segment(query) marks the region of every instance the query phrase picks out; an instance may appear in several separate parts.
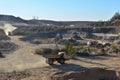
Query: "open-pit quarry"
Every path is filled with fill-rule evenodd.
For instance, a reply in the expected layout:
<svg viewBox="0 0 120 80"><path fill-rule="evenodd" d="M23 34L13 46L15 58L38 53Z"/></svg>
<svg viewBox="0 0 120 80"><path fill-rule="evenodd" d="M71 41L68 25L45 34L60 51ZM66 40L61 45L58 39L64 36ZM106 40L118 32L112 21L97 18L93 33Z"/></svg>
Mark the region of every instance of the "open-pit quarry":
<svg viewBox="0 0 120 80"><path fill-rule="evenodd" d="M9 36L10 38L9 42L11 42L17 45L18 46L16 49L16 50L8 52L7 54L1 54L5 57L4 58L0 58L0 80L120 80L120 55L118 54L113 55L97 56L89 56L83 57L79 56L75 59L72 59L68 61L66 61L66 64L62 65L59 64L55 62L55 64L51 66L45 63L46 59L41 55L38 55L34 54L34 53L36 49L49 48L56 48L56 44L33 44L29 42L20 40L25 36L18 36L12 35L14 36ZM11 32L16 29L17 29L16 27L9 25L11 24L7 24L3 26L5 27L0 27L2 29L5 31L6 35L9 35L9 32L13 33ZM62 47L60 44L59 47Z"/></svg>
<svg viewBox="0 0 120 80"><path fill-rule="evenodd" d="M9 40L19 46L15 51L11 52L8 54L2 54L6 57L0 59L0 80L120 80L120 76L118 68L120 67L120 57L119 55L103 56L99 56L81 57L77 57L77 59L75 60L70 60L65 63L67 64L61 65L55 62L55 65L51 66L45 63L45 58L42 56L33 54L35 49L40 48L54 48L56 47L55 44L40 44L38 45L27 42L22 41L18 38L22 38L22 36L10 36L11 40ZM97 67L101 69L90 69L89 71L89 68L95 68L93 67ZM79 72L80 71L82 72ZM83 77L84 76L86 77Z"/></svg>

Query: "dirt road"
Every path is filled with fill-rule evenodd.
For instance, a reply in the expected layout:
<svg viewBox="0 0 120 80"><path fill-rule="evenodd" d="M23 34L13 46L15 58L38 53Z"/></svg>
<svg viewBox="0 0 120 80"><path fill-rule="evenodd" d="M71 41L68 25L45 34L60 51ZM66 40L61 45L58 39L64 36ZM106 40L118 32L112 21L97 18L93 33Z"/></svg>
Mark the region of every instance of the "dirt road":
<svg viewBox="0 0 120 80"><path fill-rule="evenodd" d="M20 36L11 36L11 42L15 43L15 44L19 45L19 48L15 51L12 53L11 53L4 58L2 59L0 59L0 71L5 71L10 72L8 71L22 70L30 68L34 68L48 66L45 62L45 58L41 57L43 56L33 55L33 51L37 48L39 48L39 46L31 44L27 42L24 42L18 39L22 37Z"/></svg>

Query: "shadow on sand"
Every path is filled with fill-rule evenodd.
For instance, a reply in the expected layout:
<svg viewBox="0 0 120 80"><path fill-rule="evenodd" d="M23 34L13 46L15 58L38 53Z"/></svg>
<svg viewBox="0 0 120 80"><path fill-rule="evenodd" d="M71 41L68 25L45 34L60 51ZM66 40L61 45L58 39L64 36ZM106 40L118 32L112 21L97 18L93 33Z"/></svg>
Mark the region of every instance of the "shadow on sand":
<svg viewBox="0 0 120 80"><path fill-rule="evenodd" d="M1 51L0 54L0 58L5 58L5 57Z"/></svg>
<svg viewBox="0 0 120 80"><path fill-rule="evenodd" d="M50 67L56 68L62 71L81 71L87 69L84 67L79 65L73 64L69 64L65 63L67 64L61 65L55 64Z"/></svg>
<svg viewBox="0 0 120 80"><path fill-rule="evenodd" d="M108 59L104 57L106 56L87 56L82 58L85 58L93 60L104 60Z"/></svg>

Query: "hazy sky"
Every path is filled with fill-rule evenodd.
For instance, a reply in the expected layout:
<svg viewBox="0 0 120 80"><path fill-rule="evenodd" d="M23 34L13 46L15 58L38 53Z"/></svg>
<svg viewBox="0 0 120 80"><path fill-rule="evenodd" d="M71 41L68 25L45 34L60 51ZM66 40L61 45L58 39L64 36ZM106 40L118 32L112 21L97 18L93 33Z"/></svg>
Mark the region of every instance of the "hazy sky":
<svg viewBox="0 0 120 80"><path fill-rule="evenodd" d="M34 15L39 17L39 19L45 19L61 21L69 20L70 21L93 21L98 20L96 21L103 20L107 20L111 18L114 14L116 12L120 11L120 0L0 0L0 14L4 14L18 16L25 19L32 19Z"/></svg>

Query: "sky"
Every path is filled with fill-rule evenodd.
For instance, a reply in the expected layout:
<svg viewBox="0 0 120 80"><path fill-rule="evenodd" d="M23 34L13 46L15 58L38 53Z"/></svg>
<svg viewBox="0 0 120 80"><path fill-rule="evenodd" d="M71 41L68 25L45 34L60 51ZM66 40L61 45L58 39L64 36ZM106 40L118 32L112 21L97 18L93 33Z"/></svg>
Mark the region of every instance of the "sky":
<svg viewBox="0 0 120 80"><path fill-rule="evenodd" d="M65 21L100 21L109 20L115 13L120 11L120 0L0 0L0 14L10 15L14 15L14 16L23 18L24 19L31 19L35 18L47 20Z"/></svg>

